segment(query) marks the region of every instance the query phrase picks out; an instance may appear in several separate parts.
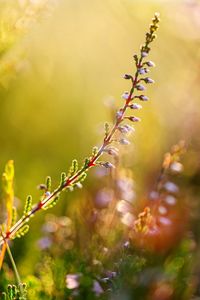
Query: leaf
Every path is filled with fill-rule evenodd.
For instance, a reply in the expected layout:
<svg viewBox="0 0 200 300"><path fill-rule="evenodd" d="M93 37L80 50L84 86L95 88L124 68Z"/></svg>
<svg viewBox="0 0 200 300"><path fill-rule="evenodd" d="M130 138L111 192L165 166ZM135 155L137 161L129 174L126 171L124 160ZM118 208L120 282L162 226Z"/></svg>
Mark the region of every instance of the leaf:
<svg viewBox="0 0 200 300"><path fill-rule="evenodd" d="M71 166L68 173L68 177L70 177L74 175L78 170L78 162L75 158L72 162Z"/></svg>
<svg viewBox="0 0 200 300"><path fill-rule="evenodd" d="M28 195L26 199L26 202L25 203L23 215L27 215L28 213L32 208L32 196L30 195Z"/></svg>

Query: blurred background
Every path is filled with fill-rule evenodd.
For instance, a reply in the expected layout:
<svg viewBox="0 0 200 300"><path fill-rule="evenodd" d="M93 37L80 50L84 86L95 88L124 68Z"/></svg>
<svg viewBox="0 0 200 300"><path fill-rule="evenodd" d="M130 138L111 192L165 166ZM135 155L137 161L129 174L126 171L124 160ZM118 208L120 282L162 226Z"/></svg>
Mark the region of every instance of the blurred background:
<svg viewBox="0 0 200 300"><path fill-rule="evenodd" d="M200 76L200 1L194 0L159 0L92 0L56 0L12 0L6 1L0 0L0 171L3 172L5 163L10 159L14 159L16 172L15 193L22 203L28 194L32 194L35 202L39 199L40 194L36 187L40 183L44 182L46 176L51 174L55 187L59 180L60 173L68 168L72 159L76 158L81 161L91 153L92 146L101 144L103 123L110 120L110 110L104 104L110 98L114 98L117 106L122 104L121 95L130 85L122 79L123 73L134 72L133 54L138 52L154 13L159 11L162 20L157 39L153 44L150 59L156 63L156 68L152 69L151 77L156 81L155 85L148 86L147 94L150 98L138 115L142 118L142 122L136 126L136 131L132 139L132 149L124 160L126 165L132 169L140 193L144 195L155 182L155 175L159 170L163 155L172 145L182 139L186 141L188 152L185 156L185 181L191 183L191 194L194 189L199 198L200 150L200 139L199 135L200 111L199 86ZM44 220L44 214L39 213L31 222L31 230L23 246L24 251L23 264L20 265L20 255L16 253L20 269L24 274L28 274L37 260L37 249L34 245L41 234L39 229ZM65 214L68 204L83 196L82 191L63 195L62 200L52 211L58 215ZM89 189L95 185L92 171L85 186ZM26 250L34 247L35 254L31 261Z"/></svg>

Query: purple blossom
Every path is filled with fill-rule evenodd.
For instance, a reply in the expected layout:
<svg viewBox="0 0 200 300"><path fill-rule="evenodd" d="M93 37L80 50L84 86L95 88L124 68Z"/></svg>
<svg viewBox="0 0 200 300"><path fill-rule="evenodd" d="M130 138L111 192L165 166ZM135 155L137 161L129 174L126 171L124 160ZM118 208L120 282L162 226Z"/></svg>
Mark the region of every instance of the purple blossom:
<svg viewBox="0 0 200 300"><path fill-rule="evenodd" d="M136 84L136 89L140 91L144 91L145 89L145 87L143 85L139 84L137 86Z"/></svg>
<svg viewBox="0 0 200 300"><path fill-rule="evenodd" d="M168 192L173 193L177 193L179 190L178 186L172 182L169 182L169 181L165 183L164 186L164 187Z"/></svg>
<svg viewBox="0 0 200 300"><path fill-rule="evenodd" d="M154 83L156 82L152 79L148 77L146 78L144 78L145 83L150 84Z"/></svg>
<svg viewBox="0 0 200 300"><path fill-rule="evenodd" d="M122 94L122 96L121 97L126 100L129 98L130 94L130 92L126 91Z"/></svg>
<svg viewBox="0 0 200 300"><path fill-rule="evenodd" d="M126 74L124 74L123 78L127 80L134 78L131 76L133 75Z"/></svg>
<svg viewBox="0 0 200 300"><path fill-rule="evenodd" d="M95 200L95 205L99 208L104 209L102 208L107 208L111 201L112 201L113 195L113 191L108 189L103 189L97 192L94 202Z"/></svg>
<svg viewBox="0 0 200 300"><path fill-rule="evenodd" d="M133 116L132 116L128 118L130 119L129 120L133 122L137 122L141 121L141 119L137 117Z"/></svg>
<svg viewBox="0 0 200 300"><path fill-rule="evenodd" d="M104 162L106 163L102 163L100 164L106 168L111 169L116 167L111 163L109 162Z"/></svg>
<svg viewBox="0 0 200 300"><path fill-rule="evenodd" d="M141 101L148 101L150 99L148 97L144 95L140 95L139 98Z"/></svg>
<svg viewBox="0 0 200 300"><path fill-rule="evenodd" d="M43 250L50 248L51 244L52 246L52 242L51 239L48 237L44 237L40 239L39 239L37 243L40 249Z"/></svg>
<svg viewBox="0 0 200 300"><path fill-rule="evenodd" d="M140 53L142 54L141 55L143 58L148 56L148 53L144 51Z"/></svg>
<svg viewBox="0 0 200 300"><path fill-rule="evenodd" d="M155 67L155 63L153 61L149 61L145 63L148 65L146 66L151 67Z"/></svg>
<svg viewBox="0 0 200 300"><path fill-rule="evenodd" d="M118 154L119 150L117 148L113 147L109 147L109 148L104 149L104 152L108 153L110 155L114 156L118 156Z"/></svg>
<svg viewBox="0 0 200 300"><path fill-rule="evenodd" d="M92 291L93 289L93 292L97 295L95 296L100 296L104 291L101 286L97 280L94 280L93 285Z"/></svg>
<svg viewBox="0 0 200 300"><path fill-rule="evenodd" d="M129 107L132 109L138 109L136 110L142 109L142 106L141 105L136 103L132 103Z"/></svg>
<svg viewBox="0 0 200 300"><path fill-rule="evenodd" d="M130 141L126 140L128 139L123 138L119 140L119 143L123 145L129 145L130 143Z"/></svg>

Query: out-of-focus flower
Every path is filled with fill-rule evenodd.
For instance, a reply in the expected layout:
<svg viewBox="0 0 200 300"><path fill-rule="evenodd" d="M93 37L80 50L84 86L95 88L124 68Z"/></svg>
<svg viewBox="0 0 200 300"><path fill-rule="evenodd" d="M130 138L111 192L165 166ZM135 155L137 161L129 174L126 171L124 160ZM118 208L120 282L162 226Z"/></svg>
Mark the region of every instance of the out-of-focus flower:
<svg viewBox="0 0 200 300"><path fill-rule="evenodd" d="M93 284L93 288L92 289L96 296L99 296L104 292L101 286L97 280L94 280Z"/></svg>
<svg viewBox="0 0 200 300"><path fill-rule="evenodd" d="M177 185L172 182L169 181L167 182L162 186L166 189L167 192L174 194L178 193L179 189Z"/></svg>
<svg viewBox="0 0 200 300"><path fill-rule="evenodd" d="M170 170L174 173L181 173L183 170L183 165L181 163L177 162L173 162L170 166Z"/></svg>
<svg viewBox="0 0 200 300"><path fill-rule="evenodd" d="M113 195L113 191L109 189L103 189L99 191L98 191L94 200L95 204L96 207L99 208L104 209L102 208L107 208L111 201L112 201Z"/></svg>
<svg viewBox="0 0 200 300"><path fill-rule="evenodd" d="M124 214L123 214L121 218L121 222L125 225L129 227L132 227L134 224L135 218L133 214L129 212L128 212Z"/></svg>
<svg viewBox="0 0 200 300"><path fill-rule="evenodd" d="M123 213L121 214L125 214L129 212L131 212L129 211L133 208L132 207L128 202L124 200L119 200L121 201L118 201L116 208L118 212Z"/></svg>
<svg viewBox="0 0 200 300"><path fill-rule="evenodd" d="M50 248L50 247L52 244L52 240L48 237L44 237L40 239L40 241L39 239L37 243L39 248L42 250L44 250Z"/></svg>
<svg viewBox="0 0 200 300"><path fill-rule="evenodd" d="M75 289L79 287L80 283L80 281L79 280L82 275L83 274L67 274L66 277L66 287L69 289Z"/></svg>

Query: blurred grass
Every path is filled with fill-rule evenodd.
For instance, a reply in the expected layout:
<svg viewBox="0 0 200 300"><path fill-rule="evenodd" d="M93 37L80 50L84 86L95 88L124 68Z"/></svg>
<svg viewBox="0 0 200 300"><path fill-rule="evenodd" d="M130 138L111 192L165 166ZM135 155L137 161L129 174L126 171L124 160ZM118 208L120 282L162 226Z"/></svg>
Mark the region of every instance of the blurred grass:
<svg viewBox="0 0 200 300"><path fill-rule="evenodd" d="M199 29L200 25L197 18L195 19L197 9L185 1L135 1L125 0L79 1L57 1L57 5L48 18L44 17L38 22L32 22L25 32L7 31L7 42L2 46L0 68L5 71L0 73L0 129L0 171L2 171L7 160L14 159L16 171L16 195L23 200L31 192L36 202L40 196L35 187L49 174L58 182L60 172L66 170L73 158L83 159L89 153L92 146L99 143L102 138L98 131L99 125L109 117L109 111L103 104L105 98L112 94L117 101L117 105L121 103L120 94L130 86L122 79L122 74L133 71L132 55L139 50L139 45L144 41L144 34L155 11L160 11L162 21L160 29L150 57L157 65L150 75L156 80L156 85L148 87L147 93L152 101L143 104L144 108L140 114L142 121L138 126L133 141L134 149L127 159L134 169L136 179L141 190L146 189L146 179L153 183L148 174L157 171L164 152L176 141L183 138L199 152L199 142L198 132L200 116L199 99ZM4 20L10 15L10 8L15 16L21 15L25 6L18 6L12 1L1 1L0 6L5 11ZM31 222L32 229L28 239L34 241L39 234L38 229L44 218L41 213ZM74 194L65 194L63 201L73 201ZM11 21L11 28L15 28L16 22ZM54 211L63 209L61 203ZM25 267L32 269L30 263ZM33 20L37 19L35 12Z"/></svg>

